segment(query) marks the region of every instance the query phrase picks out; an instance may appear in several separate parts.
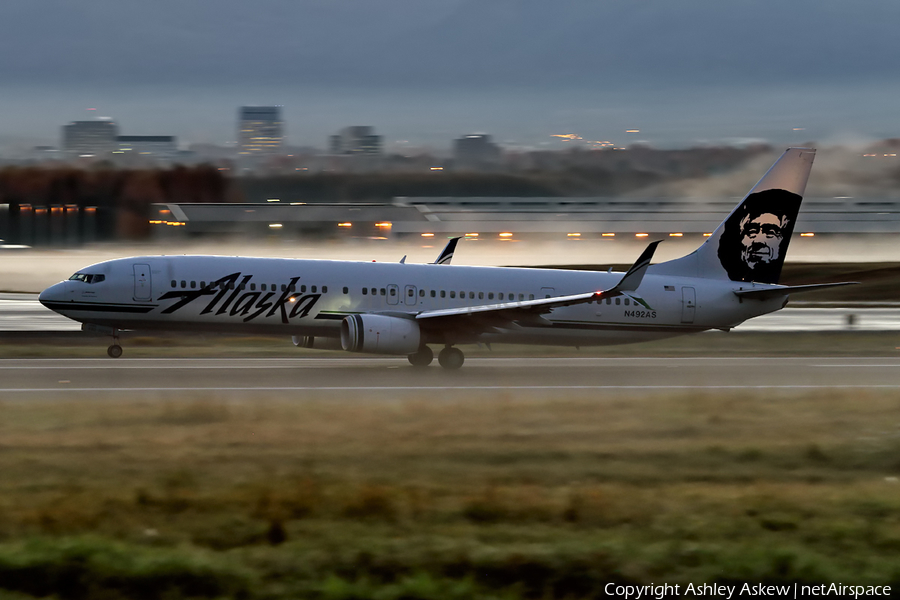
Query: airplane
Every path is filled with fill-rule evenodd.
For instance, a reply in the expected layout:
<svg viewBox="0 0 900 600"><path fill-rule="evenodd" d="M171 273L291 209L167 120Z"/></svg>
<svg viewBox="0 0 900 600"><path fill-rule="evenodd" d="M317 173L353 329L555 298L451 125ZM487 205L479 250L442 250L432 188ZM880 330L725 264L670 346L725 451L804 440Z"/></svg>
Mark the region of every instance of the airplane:
<svg viewBox="0 0 900 600"><path fill-rule="evenodd" d="M791 294L854 283L846 282L791 286L777 284L815 155L815 148L789 148L697 250L683 257L650 265L659 240L651 243L626 273L526 268L449 265L458 238L451 241L434 264L370 262L217 256L144 256L116 259L91 265L43 291L38 298L43 305L82 324L82 330L113 336L107 354L116 359L124 353L117 337L122 330L204 331L290 335L297 346L335 348L351 352L404 356L417 368L433 362L432 344L442 346L437 359L444 369L459 369L465 357L457 345L505 343L587 346L649 341L714 329L729 331L746 320L784 308Z"/></svg>

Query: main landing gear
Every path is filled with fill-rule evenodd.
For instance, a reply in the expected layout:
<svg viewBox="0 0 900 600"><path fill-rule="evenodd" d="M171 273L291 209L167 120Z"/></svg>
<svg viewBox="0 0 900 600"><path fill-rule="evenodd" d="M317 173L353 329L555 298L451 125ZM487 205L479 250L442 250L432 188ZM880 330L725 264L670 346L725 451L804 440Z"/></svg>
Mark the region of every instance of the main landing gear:
<svg viewBox="0 0 900 600"><path fill-rule="evenodd" d="M451 370L458 370L463 364L465 359L462 351L455 347L447 346L439 353L438 359L439 363L444 369Z"/></svg>
<svg viewBox="0 0 900 600"><path fill-rule="evenodd" d="M464 364L464 353L455 347L448 346L441 350L438 356L438 361L441 367L448 370L457 370ZM417 353L408 355L408 359L411 364L416 367L427 367L433 361L434 355L432 350L427 346L422 346Z"/></svg>
<svg viewBox="0 0 900 600"><path fill-rule="evenodd" d="M416 353L408 355L408 359L411 364L416 367L426 367L432 363L434 357L433 352L428 346L423 345Z"/></svg>

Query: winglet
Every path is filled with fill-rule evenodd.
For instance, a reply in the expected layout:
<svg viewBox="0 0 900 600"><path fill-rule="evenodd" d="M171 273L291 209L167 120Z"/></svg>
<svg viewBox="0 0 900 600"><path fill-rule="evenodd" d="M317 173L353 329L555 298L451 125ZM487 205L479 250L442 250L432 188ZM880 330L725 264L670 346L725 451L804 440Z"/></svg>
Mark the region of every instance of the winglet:
<svg viewBox="0 0 900 600"><path fill-rule="evenodd" d="M640 284L646 271L649 266L656 249L662 240L658 240L650 243L637 260L625 274L616 286L603 294L605 295L611 292L617 292L619 293L636 291Z"/></svg>
<svg viewBox="0 0 900 600"><path fill-rule="evenodd" d="M437 259L433 264L450 264L454 254L457 245L461 237L455 237L450 239L445 247Z"/></svg>

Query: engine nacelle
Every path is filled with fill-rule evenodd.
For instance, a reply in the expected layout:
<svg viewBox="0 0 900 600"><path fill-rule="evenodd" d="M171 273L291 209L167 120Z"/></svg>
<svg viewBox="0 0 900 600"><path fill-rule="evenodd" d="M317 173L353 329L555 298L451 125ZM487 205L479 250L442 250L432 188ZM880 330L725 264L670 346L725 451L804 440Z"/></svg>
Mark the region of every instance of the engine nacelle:
<svg viewBox="0 0 900 600"><path fill-rule="evenodd" d="M383 354L408 355L417 352L420 346L421 337L419 325L415 320L381 315L365 314L367 315L352 315L343 319L341 326L341 345L344 350L354 352L362 352Z"/></svg>
<svg viewBox="0 0 900 600"><path fill-rule="evenodd" d="M292 341L295 346L308 349L337 350L342 350L340 339L332 337L296 336L292 336Z"/></svg>

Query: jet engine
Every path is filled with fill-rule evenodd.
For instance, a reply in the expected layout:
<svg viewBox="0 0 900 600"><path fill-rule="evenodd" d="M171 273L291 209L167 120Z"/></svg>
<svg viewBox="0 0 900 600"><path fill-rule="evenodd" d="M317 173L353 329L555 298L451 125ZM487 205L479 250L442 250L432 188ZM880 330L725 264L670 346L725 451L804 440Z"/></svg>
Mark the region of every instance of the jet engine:
<svg viewBox="0 0 900 600"><path fill-rule="evenodd" d="M352 315L344 318L341 325L341 346L345 351L401 355L408 355L417 352L420 346L421 335L419 325L415 320L381 315L367 314L363 315Z"/></svg>

